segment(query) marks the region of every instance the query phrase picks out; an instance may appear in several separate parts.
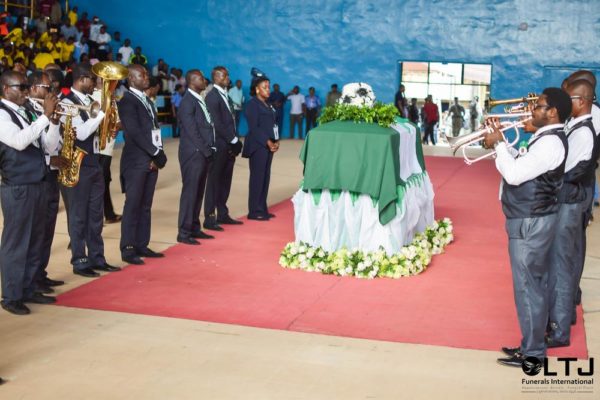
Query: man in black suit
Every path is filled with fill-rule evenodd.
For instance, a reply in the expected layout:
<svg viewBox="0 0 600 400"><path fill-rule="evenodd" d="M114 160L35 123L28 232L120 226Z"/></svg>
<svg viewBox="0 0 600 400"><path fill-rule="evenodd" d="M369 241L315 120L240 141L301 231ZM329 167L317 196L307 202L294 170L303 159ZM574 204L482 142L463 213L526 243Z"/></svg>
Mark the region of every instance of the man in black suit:
<svg viewBox="0 0 600 400"><path fill-rule="evenodd" d="M118 104L118 111L124 133L125 144L122 152L120 168L120 177L122 189L125 194L125 201L121 224L121 238L120 245L122 260L131 264L142 264L145 262L139 257L164 257L162 253L155 252L147 247L150 241L151 223L151 208L159 170L165 166L167 159L162 148L161 134L157 116L150 99L143 93L149 86L149 78L147 70L142 65L130 65L129 69L128 82L129 90L125 92Z"/></svg>
<svg viewBox="0 0 600 400"><path fill-rule="evenodd" d="M67 210L68 229L70 238L72 256L71 261L74 273L86 277L95 277L100 275L95 270L111 272L121 269L107 264L104 255L104 244L102 236L103 223L104 219L103 214L104 182L102 171L99 162L99 147L98 128L104 117L103 111L93 118L87 111L80 110L72 120L72 124L76 134L75 146L84 150L87 154L83 157L79 173L79 181L75 186L62 188ZM95 77L92 73L90 64L78 64L72 70L73 82L70 93L64 97L63 102L79 105L88 106L93 102L91 95L95 86Z"/></svg>
<svg viewBox="0 0 600 400"><path fill-rule="evenodd" d="M233 111L233 107L229 100L227 89L231 80L226 67L218 66L212 69L211 75L214 87L206 96L206 103L214 124L216 135L216 146L217 150L213 164L210 169L208 177L205 199L205 215L204 228L212 230L223 231L221 224L242 224L242 222L231 218L226 204L230 193L235 159L242 149L242 144L236 134L236 126Z"/></svg>
<svg viewBox="0 0 600 400"><path fill-rule="evenodd" d="M2 96L0 103L0 174L2 181L0 188L0 203L4 220L2 235L0 242L0 272L2 287L2 298L1 305L6 311L18 315L30 314L30 309L22 303L27 302L46 304L55 302L55 298L37 293L34 278L41 261L42 243L45 227L46 190L44 184L47 172L44 154L44 143L43 136L58 101L55 95L46 95L42 115L34 121L32 115L22 106L26 105L29 86L24 75L13 71L6 71L1 76ZM56 144L58 141L58 129L54 129Z"/></svg>
<svg viewBox="0 0 600 400"><path fill-rule="evenodd" d="M205 189L209 166L216 152L215 141L215 133L212 119L204 100L200 94L206 87L206 80L200 70L194 69L187 72L186 77L187 90L178 109L178 122L180 127L179 160L182 177L182 190L180 199L177 242L193 245L200 244L195 238L209 239L214 237L201 231L199 216Z"/></svg>

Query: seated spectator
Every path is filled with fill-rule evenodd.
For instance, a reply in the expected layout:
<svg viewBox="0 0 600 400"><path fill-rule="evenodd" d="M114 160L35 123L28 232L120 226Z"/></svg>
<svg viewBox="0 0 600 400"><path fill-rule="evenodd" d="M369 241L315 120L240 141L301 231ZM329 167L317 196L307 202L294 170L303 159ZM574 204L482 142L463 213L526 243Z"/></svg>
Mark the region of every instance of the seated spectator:
<svg viewBox="0 0 600 400"><path fill-rule="evenodd" d="M65 18L64 23L61 27L60 29L60 33L67 39L70 37L76 38L78 33L78 31L76 27L72 25L69 19L70 18Z"/></svg>
<svg viewBox="0 0 600 400"><path fill-rule="evenodd" d="M109 45L111 41L111 35L107 33L106 25L103 25L100 29L100 31L96 38L97 50L97 56L100 61L104 61L107 59L107 55L110 50Z"/></svg>
<svg viewBox="0 0 600 400"><path fill-rule="evenodd" d="M38 54L34 57L33 62L36 68L42 70L48 64L54 63L54 58L47 47L43 47Z"/></svg>
<svg viewBox="0 0 600 400"><path fill-rule="evenodd" d="M78 21L78 7L76 6L74 7L72 7L70 11L68 13L68 17L69 21L72 26L75 26Z"/></svg>
<svg viewBox="0 0 600 400"><path fill-rule="evenodd" d="M123 45L118 49L118 53L121 54L122 60L122 64L125 65L129 65L129 61L134 51L133 49L130 45L131 43L130 39L126 38Z"/></svg>
<svg viewBox="0 0 600 400"><path fill-rule="evenodd" d="M75 47L74 43L74 39L73 37L69 37L66 42L66 43L62 45L61 58L61 62L65 68L67 64L68 64L72 57L74 52Z"/></svg>
<svg viewBox="0 0 600 400"><path fill-rule="evenodd" d="M89 54L89 47L87 43L87 39L85 36L81 36L80 40L75 43L74 44L74 49L73 56L75 60L76 60L80 59L81 55L85 53L85 54Z"/></svg>
<svg viewBox="0 0 600 400"><path fill-rule="evenodd" d="M130 56L129 60L129 64L137 64L141 65L146 66L148 61L146 56L142 54L142 48L139 46L135 48L134 53Z"/></svg>
<svg viewBox="0 0 600 400"><path fill-rule="evenodd" d="M81 32L83 36L89 39L90 31L90 26L91 24L87 17L87 12L83 12L80 19L76 22L76 26L79 32L80 31Z"/></svg>

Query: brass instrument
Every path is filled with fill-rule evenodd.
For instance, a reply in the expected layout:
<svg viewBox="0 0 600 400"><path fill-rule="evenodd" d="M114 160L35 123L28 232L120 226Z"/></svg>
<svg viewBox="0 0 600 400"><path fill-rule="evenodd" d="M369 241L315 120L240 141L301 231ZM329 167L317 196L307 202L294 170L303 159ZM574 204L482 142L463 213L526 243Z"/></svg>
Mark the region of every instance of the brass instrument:
<svg viewBox="0 0 600 400"><path fill-rule="evenodd" d="M81 110L89 113L92 118L98 115L101 106L98 102L92 102L90 105L86 106L65 102L59 102L54 112L59 115L65 115L65 122L63 128L63 143L60 155L68 161L68 167L59 169L58 178L58 182L66 187L74 187L79 182L80 169L83 158L87 153L85 150L75 146L75 142L76 132L72 125L72 119L79 114ZM30 97L29 99L37 110L43 111L42 107L44 100Z"/></svg>
<svg viewBox="0 0 600 400"><path fill-rule="evenodd" d="M79 111L84 111L89 113L91 118L95 118L98 114L100 110L100 104L97 102L93 102L89 105L85 106L62 101L64 102L59 102L55 111L55 114L74 117L79 114ZM43 108L44 100L36 98L29 97L29 99L38 111L43 112Z"/></svg>
<svg viewBox="0 0 600 400"><path fill-rule="evenodd" d="M119 80L121 80L128 76L128 68L117 62L103 61L95 64L92 68L92 72L103 80L103 86L101 94L101 108L104 112L105 116L99 129L99 147L101 150L105 149L107 142L113 139L118 129L120 124L116 102L113 95Z"/></svg>
<svg viewBox="0 0 600 400"><path fill-rule="evenodd" d="M492 133L492 128L488 126L484 126L483 128L469 134L462 135L457 137L446 137L454 155L461 147L463 152L463 157L467 166L497 154L495 150L487 153L477 158L469 158L466 154L466 150L469 145L476 144L483 141L488 133ZM523 127L524 123L532 118L531 112L522 112L520 113L496 114L491 114L487 115L486 119L492 118L507 119L518 119L510 121L501 121L502 128L500 130L508 146L514 146L520 139L519 128ZM515 138L512 142L508 142L503 132L510 130L515 129Z"/></svg>
<svg viewBox="0 0 600 400"><path fill-rule="evenodd" d="M520 113L528 111L532 103L537 102L539 96L534 93L530 93L527 97L514 98L510 99L496 100L490 98L488 103L489 105L489 109L492 109L498 105L503 105L516 104L516 106L510 107L505 107L505 113Z"/></svg>
<svg viewBox="0 0 600 400"><path fill-rule="evenodd" d="M59 169L58 178L58 182L66 187L72 187L78 184L81 163L87 152L79 147L75 147L74 143L76 134L72 124L73 113L67 113L65 119L63 137L63 143L60 155L68 161L68 167Z"/></svg>

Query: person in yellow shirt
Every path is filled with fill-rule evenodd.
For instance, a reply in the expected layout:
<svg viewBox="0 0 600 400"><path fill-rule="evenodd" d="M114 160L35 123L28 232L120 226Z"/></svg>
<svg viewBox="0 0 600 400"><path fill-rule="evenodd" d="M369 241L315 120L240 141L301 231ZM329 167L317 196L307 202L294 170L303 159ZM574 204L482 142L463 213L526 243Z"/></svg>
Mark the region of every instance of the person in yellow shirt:
<svg viewBox="0 0 600 400"><path fill-rule="evenodd" d="M77 11L78 13L78 8L79 7L75 6L68 12L68 17L70 21L72 26L76 26L75 25L78 20L78 18Z"/></svg>
<svg viewBox="0 0 600 400"><path fill-rule="evenodd" d="M5 43L3 48L0 49L0 59L6 57L7 61L6 62L8 67L12 67L13 65L13 58L14 52L12 47L10 43Z"/></svg>
<svg viewBox="0 0 600 400"><path fill-rule="evenodd" d="M67 42L62 45L61 60L61 62L65 64L65 65L70 61L75 48L72 36L67 39Z"/></svg>
<svg viewBox="0 0 600 400"><path fill-rule="evenodd" d="M36 68L42 70L45 66L49 64L54 63L54 59L50 52L50 50L46 47L45 47L34 57L33 62Z"/></svg>
<svg viewBox="0 0 600 400"><path fill-rule="evenodd" d="M61 62L62 50L62 46L66 44L64 40L64 36L61 35L60 37L56 38L55 39L55 35L52 35L53 38L51 42L52 48L50 48L51 52L51 54L53 57L56 63L60 63Z"/></svg>

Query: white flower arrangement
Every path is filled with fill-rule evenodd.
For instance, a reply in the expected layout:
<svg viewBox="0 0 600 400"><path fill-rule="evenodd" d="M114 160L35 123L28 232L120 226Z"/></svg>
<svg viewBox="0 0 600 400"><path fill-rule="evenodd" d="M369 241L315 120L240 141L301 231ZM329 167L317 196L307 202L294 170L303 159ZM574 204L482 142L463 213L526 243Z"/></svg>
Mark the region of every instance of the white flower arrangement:
<svg viewBox="0 0 600 400"><path fill-rule="evenodd" d="M376 277L385 277L397 279L404 276L416 275L424 271L430 263L433 255L441 254L446 246L453 241L453 231L452 222L448 217L435 222L423 232L416 235L410 244L402 248L400 252L389 256L381 249L376 251L364 252L355 248L351 250L344 248L331 252L327 251L320 247L312 247L305 243L289 242L280 255L279 263L283 268L299 269L343 276L352 276L360 278L372 279Z"/></svg>
<svg viewBox="0 0 600 400"><path fill-rule="evenodd" d="M365 83L361 82L357 82L355 83L351 83L344 85L341 96L338 102L344 104L348 104L358 106L364 106L371 107L374 105L376 97L375 96L371 86Z"/></svg>

